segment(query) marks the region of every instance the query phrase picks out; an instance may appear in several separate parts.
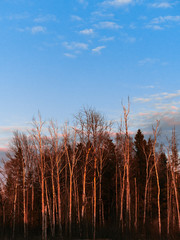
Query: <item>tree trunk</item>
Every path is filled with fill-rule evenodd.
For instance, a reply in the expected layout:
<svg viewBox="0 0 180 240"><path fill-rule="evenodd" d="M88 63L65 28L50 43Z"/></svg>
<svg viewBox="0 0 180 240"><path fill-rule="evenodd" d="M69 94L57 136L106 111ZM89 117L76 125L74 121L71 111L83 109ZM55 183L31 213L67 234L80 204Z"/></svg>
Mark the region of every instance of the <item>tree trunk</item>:
<svg viewBox="0 0 180 240"><path fill-rule="evenodd" d="M13 212L13 233L12 237L14 240L15 236L15 229L16 215L16 209L17 195L17 184L16 182L15 189L14 197L14 201L13 206L14 204L13 209L14 207Z"/></svg>
<svg viewBox="0 0 180 240"><path fill-rule="evenodd" d="M135 219L134 224L136 232L137 230L137 206L138 208L137 203L137 189L136 178L134 179L135 185Z"/></svg>
<svg viewBox="0 0 180 240"><path fill-rule="evenodd" d="M24 239L26 239L27 235L26 231L27 229L26 230L27 223L26 208L26 194L25 179L25 167L24 158L22 161L23 176L23 214L24 220L23 218L24 224Z"/></svg>
<svg viewBox="0 0 180 240"><path fill-rule="evenodd" d="M167 235L169 235L170 220L170 204L169 197L170 197L169 194L170 196L169 191L170 191L169 186L169 172L168 174L169 169L167 167Z"/></svg>
<svg viewBox="0 0 180 240"><path fill-rule="evenodd" d="M158 120L157 122L156 129L153 129L154 137L153 151L154 159L154 163L155 169L156 179L158 191L157 199L158 209L158 224L159 232L159 236L161 236L161 213L160 198L160 189L159 178L157 166L157 161L155 147L156 147L157 133L158 128L159 124Z"/></svg>
<svg viewBox="0 0 180 240"><path fill-rule="evenodd" d="M94 199L93 204L93 208L94 206L93 211L93 239L97 238L96 237L96 177L97 163L97 159L95 155L94 162L94 178L93 183L94 181L93 190L93 201Z"/></svg>
<svg viewBox="0 0 180 240"><path fill-rule="evenodd" d="M45 208L46 212L46 216L48 211L49 217L51 231L52 234L53 230L52 221L52 216L51 207L49 202L48 191L47 185L47 181L45 179L45 186L46 200L46 207L45 205L46 209ZM45 232L46 230L46 225L45 227ZM45 220L46 222L46 219Z"/></svg>
<svg viewBox="0 0 180 240"><path fill-rule="evenodd" d="M70 183L69 190L69 237L71 240L71 234L72 220L72 175L70 172L70 178L69 182L70 180L69 185Z"/></svg>

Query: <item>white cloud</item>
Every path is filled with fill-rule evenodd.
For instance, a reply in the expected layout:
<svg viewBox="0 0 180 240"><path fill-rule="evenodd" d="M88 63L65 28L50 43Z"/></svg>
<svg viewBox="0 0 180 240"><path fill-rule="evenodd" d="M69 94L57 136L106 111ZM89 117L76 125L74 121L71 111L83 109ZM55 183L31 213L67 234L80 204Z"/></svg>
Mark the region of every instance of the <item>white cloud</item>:
<svg viewBox="0 0 180 240"><path fill-rule="evenodd" d="M127 5L133 2L133 0L107 0L103 2L104 5L115 6L113 7L118 7L122 6Z"/></svg>
<svg viewBox="0 0 180 240"><path fill-rule="evenodd" d="M53 15L47 14L49 15L41 16L40 16L34 19L34 22L38 22L39 23L53 21L57 21L57 19L55 15Z"/></svg>
<svg viewBox="0 0 180 240"><path fill-rule="evenodd" d="M171 135L172 128L175 126L177 131L180 131L180 98L180 90L178 90L174 92L162 92L144 97L137 97L132 100L137 103L142 104L142 108L139 113L133 115L133 121L134 125L133 127L139 128L141 125L141 129L149 132L150 131L152 130L152 125L155 124L156 120L160 120L160 126L162 137L163 138L165 139L168 135Z"/></svg>
<svg viewBox="0 0 180 240"><path fill-rule="evenodd" d="M66 48L70 50L79 49L83 50L87 50L88 48L88 44L79 42L75 42L67 43L69 42L64 42L63 44L65 47Z"/></svg>
<svg viewBox="0 0 180 240"><path fill-rule="evenodd" d="M150 24L146 25L146 29L147 28L155 30L163 30L164 28L158 25L157 25Z"/></svg>
<svg viewBox="0 0 180 240"><path fill-rule="evenodd" d="M107 13L106 11L106 13L99 11L95 11L91 13L92 16L97 17L109 18L113 18L114 16L114 14L112 13Z"/></svg>
<svg viewBox="0 0 180 240"><path fill-rule="evenodd" d="M150 5L151 7L156 8L171 8L173 4L168 2L162 2L158 3L154 3Z"/></svg>
<svg viewBox="0 0 180 240"><path fill-rule="evenodd" d="M40 33L44 33L46 30L46 28L42 26L35 26L31 28L32 35L33 34Z"/></svg>
<svg viewBox="0 0 180 240"><path fill-rule="evenodd" d="M162 17L161 15L160 17L154 18L151 22L154 24L158 24L168 22L180 22L180 16L164 16Z"/></svg>
<svg viewBox="0 0 180 240"><path fill-rule="evenodd" d="M100 54L102 49L107 48L104 46L99 46L93 49L92 50L93 53L97 53Z"/></svg>
<svg viewBox="0 0 180 240"><path fill-rule="evenodd" d="M146 102L155 101L159 102L160 101L164 101L175 98L180 97L180 90L178 90L174 93L170 93L164 92L156 94L151 95L147 98L137 98L137 97L133 99L136 102L142 102L142 103ZM167 103L171 105L173 104Z"/></svg>
<svg viewBox="0 0 180 240"><path fill-rule="evenodd" d="M166 93L166 92L162 94L164 96L156 98L158 100L166 99L170 99L175 97L179 97L180 95L180 90L177 90L176 93Z"/></svg>
<svg viewBox="0 0 180 240"><path fill-rule="evenodd" d="M159 60L160 59L150 58L146 58L144 59L139 61L138 64L142 66L143 65L150 64L154 64L158 62Z"/></svg>
<svg viewBox="0 0 180 240"><path fill-rule="evenodd" d="M180 21L180 15L173 16L167 15L169 16L160 16L152 19L149 24L148 23L145 27L150 29L157 30L163 30L163 29L168 27L172 27L172 24L178 23L179 25Z"/></svg>
<svg viewBox="0 0 180 240"><path fill-rule="evenodd" d="M72 15L71 18L73 21L82 21L82 18L76 15Z"/></svg>
<svg viewBox="0 0 180 240"><path fill-rule="evenodd" d="M98 41L108 42L106 41L112 41L116 38L113 36L111 37L104 37Z"/></svg>
<svg viewBox="0 0 180 240"><path fill-rule="evenodd" d="M96 28L107 29L119 29L123 27L114 22L110 21L103 21L105 22L100 22L94 26L98 27Z"/></svg>
<svg viewBox="0 0 180 240"><path fill-rule="evenodd" d="M23 20L29 18L29 14L27 13L24 13L20 14L14 14L7 17L8 20Z"/></svg>
<svg viewBox="0 0 180 240"><path fill-rule="evenodd" d="M141 86L141 88L146 89L154 89L156 87L152 85L147 85L149 86Z"/></svg>
<svg viewBox="0 0 180 240"><path fill-rule="evenodd" d="M85 30L81 30L80 33L81 34L86 35L90 35L94 33L93 29L83 29Z"/></svg>
<svg viewBox="0 0 180 240"><path fill-rule="evenodd" d="M134 43L136 40L136 38L134 37L127 37L126 40L127 42Z"/></svg>
<svg viewBox="0 0 180 240"><path fill-rule="evenodd" d="M139 102L143 103L150 102L152 100L149 98L140 98L134 97L133 101L134 99L134 102Z"/></svg>
<svg viewBox="0 0 180 240"><path fill-rule="evenodd" d="M73 54L68 53L64 53L64 57L65 56L69 58L75 58L77 57Z"/></svg>
<svg viewBox="0 0 180 240"><path fill-rule="evenodd" d="M79 4L82 4L85 8L88 4L88 2L86 0L77 0Z"/></svg>

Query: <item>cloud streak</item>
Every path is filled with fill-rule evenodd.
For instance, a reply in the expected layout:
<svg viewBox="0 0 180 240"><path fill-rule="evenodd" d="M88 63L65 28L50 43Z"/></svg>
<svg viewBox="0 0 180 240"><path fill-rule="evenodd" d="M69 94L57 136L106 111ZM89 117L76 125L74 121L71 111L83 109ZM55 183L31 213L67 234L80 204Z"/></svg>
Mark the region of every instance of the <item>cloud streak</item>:
<svg viewBox="0 0 180 240"><path fill-rule="evenodd" d="M43 33L47 32L46 31L46 28L42 26L35 26L31 28L31 30L32 34Z"/></svg>
<svg viewBox="0 0 180 240"><path fill-rule="evenodd" d="M147 64L151 64L151 65L156 63L160 60L159 59L153 58L146 58L141 60L137 63L141 66L143 66Z"/></svg>
<svg viewBox="0 0 180 240"><path fill-rule="evenodd" d="M180 97L180 90L178 90L174 93L169 93L165 92L157 94L151 95L147 98L134 98L135 103L136 102L140 102L145 103L143 102L158 101L167 100L172 99L178 97Z"/></svg>
<svg viewBox="0 0 180 240"><path fill-rule="evenodd" d="M72 15L71 18L73 21L82 21L82 18L76 15Z"/></svg>
<svg viewBox="0 0 180 240"><path fill-rule="evenodd" d="M107 47L104 46L99 46L93 49L92 50L93 53L101 54L101 50Z"/></svg>
<svg viewBox="0 0 180 240"><path fill-rule="evenodd" d="M154 3L150 5L152 8L165 8L163 9L169 8L173 8L171 7L175 4L167 2L166 2L162 2L158 3Z"/></svg>
<svg viewBox="0 0 180 240"><path fill-rule="evenodd" d="M86 35L90 35L94 34L94 30L92 28L90 29L85 29L80 31L80 34Z"/></svg>
<svg viewBox="0 0 180 240"><path fill-rule="evenodd" d="M108 1L104 1L103 4L103 5L117 7L121 7L132 3L134 1L132 0L106 0Z"/></svg>
<svg viewBox="0 0 180 240"><path fill-rule="evenodd" d="M66 49L71 50L77 50L75 49L83 50L87 50L88 48L88 44L80 42L74 42L68 43L70 42L64 42L63 45Z"/></svg>
<svg viewBox="0 0 180 240"><path fill-rule="evenodd" d="M68 53L64 53L64 57L65 56L68 58L72 58L72 59L76 58L76 55Z"/></svg>
<svg viewBox="0 0 180 240"><path fill-rule="evenodd" d="M144 109L145 110L132 116L132 124L134 128L139 128L140 125L141 127L144 131L149 132L152 130L152 125L155 124L156 120L160 120L160 128L162 129L162 133L167 136L172 133L171 132L173 127L175 126L176 130L180 131L180 98L180 90L175 91L177 92L172 93L164 92L151 95L145 98L141 97L137 97L133 99L133 102L142 104L142 105Z"/></svg>
<svg viewBox="0 0 180 240"><path fill-rule="evenodd" d="M151 22L153 24L158 24L170 22L180 22L180 16L179 15L175 16L171 16L169 15L167 16L160 16L156 18L153 18Z"/></svg>
<svg viewBox="0 0 180 240"><path fill-rule="evenodd" d="M58 20L57 19L55 15L53 15L47 14L49 15L41 16L40 16L34 19L34 22L40 23L52 21L54 22Z"/></svg>
<svg viewBox="0 0 180 240"><path fill-rule="evenodd" d="M104 22L100 22L97 24L95 26L100 29L119 29L123 28L123 27L119 25L115 22L109 21L102 21Z"/></svg>

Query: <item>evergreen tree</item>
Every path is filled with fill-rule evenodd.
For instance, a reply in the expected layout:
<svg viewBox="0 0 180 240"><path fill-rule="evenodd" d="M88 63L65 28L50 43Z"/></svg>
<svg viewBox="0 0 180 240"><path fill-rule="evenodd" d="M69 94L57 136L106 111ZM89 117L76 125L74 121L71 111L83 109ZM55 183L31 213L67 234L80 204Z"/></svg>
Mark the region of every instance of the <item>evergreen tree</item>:
<svg viewBox="0 0 180 240"><path fill-rule="evenodd" d="M144 151L146 151L147 147L146 145L147 145L145 138L144 140L144 136L142 133L140 129L136 132L134 144L135 150L135 154L132 166L132 170L134 177L136 180L138 192L138 213L139 223L141 226L142 222L143 216L144 196L146 179L146 159Z"/></svg>

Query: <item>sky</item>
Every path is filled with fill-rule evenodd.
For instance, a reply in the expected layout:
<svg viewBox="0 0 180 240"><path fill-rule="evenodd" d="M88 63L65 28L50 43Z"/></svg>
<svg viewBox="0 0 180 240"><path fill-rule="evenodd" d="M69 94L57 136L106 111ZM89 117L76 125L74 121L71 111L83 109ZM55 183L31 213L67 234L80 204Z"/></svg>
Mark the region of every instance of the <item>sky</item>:
<svg viewBox="0 0 180 240"><path fill-rule="evenodd" d="M131 132L136 132L139 127L146 133L152 132L152 125L156 123L156 120L160 120L160 127L168 137L173 126L180 130L180 45L180 1L162 1L156 0L152 1L134 0L60 0L0 0L0 135L0 151L6 149L12 136L12 132L17 129L23 131L31 127L32 118L37 116L40 110L43 119L47 121L52 118L61 125L66 121L71 121L74 115L80 111L83 106L90 106L104 114L108 120L119 121L122 115L122 104L127 105L128 96L130 100L129 128Z"/></svg>

